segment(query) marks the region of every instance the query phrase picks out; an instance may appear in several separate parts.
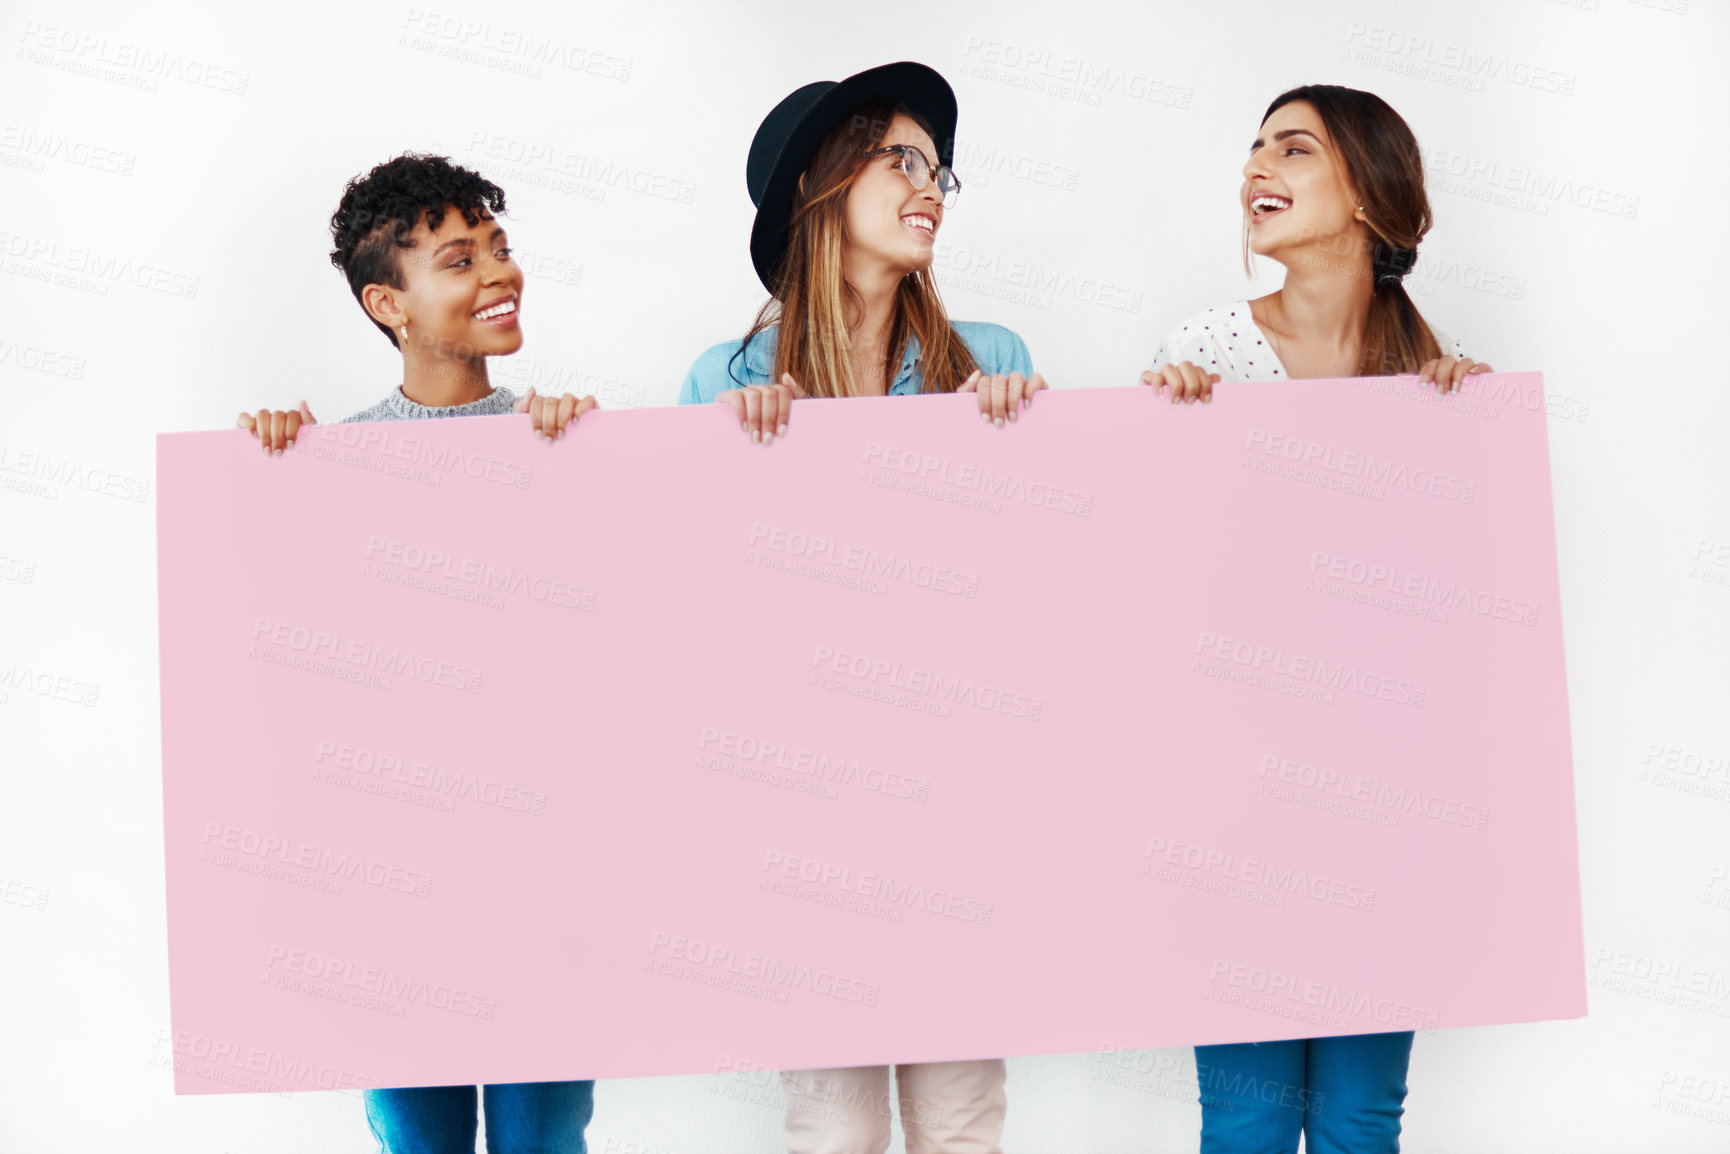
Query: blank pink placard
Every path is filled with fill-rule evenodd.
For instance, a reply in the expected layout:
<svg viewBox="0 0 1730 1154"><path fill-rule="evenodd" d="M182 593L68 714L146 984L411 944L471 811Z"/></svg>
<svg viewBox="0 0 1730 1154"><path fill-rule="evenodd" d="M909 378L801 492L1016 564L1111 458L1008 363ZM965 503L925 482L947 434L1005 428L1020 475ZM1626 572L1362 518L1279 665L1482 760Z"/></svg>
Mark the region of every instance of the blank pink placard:
<svg viewBox="0 0 1730 1154"><path fill-rule="evenodd" d="M1499 373L1444 401L1408 378L1220 385L1212 405L1174 407L1142 388L1045 392L1012 429L982 426L970 396L801 401L785 439L752 446L723 407L592 413L560 444L535 441L523 416L313 427L279 460L238 430L159 437L159 540L165 829L176 1091L185 1093L526 1081L911 1062L1577 1018L1586 1006L1567 705L1541 376Z"/></svg>

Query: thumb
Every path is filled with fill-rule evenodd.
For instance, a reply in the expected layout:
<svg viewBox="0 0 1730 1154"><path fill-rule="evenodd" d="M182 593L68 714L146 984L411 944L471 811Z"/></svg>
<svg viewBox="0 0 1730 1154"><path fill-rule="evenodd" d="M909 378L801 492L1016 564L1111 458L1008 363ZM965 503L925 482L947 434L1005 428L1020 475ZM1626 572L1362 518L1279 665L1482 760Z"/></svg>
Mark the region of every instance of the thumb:
<svg viewBox="0 0 1730 1154"><path fill-rule="evenodd" d="M517 400L512 410L517 413L526 413L529 409L530 403L535 395L535 388L531 385L525 395Z"/></svg>
<svg viewBox="0 0 1730 1154"><path fill-rule="evenodd" d="M972 392L976 391L978 382L982 374L981 370L977 369L955 390L958 392Z"/></svg>
<svg viewBox="0 0 1730 1154"><path fill-rule="evenodd" d="M302 423L310 425L317 423L306 401L301 399L298 407L302 417Z"/></svg>
<svg viewBox="0 0 1730 1154"><path fill-rule="evenodd" d="M800 387L790 372L783 374L782 383L792 389L796 397L806 397L807 395L804 390Z"/></svg>

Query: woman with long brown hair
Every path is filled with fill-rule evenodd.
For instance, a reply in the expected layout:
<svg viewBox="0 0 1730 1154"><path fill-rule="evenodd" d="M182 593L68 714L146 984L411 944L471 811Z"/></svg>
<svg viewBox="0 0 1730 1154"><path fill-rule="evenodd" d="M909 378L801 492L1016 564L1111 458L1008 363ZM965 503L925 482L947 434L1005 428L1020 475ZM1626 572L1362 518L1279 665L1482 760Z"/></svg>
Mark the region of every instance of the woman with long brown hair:
<svg viewBox="0 0 1730 1154"><path fill-rule="evenodd" d="M936 234L960 190L950 166L957 112L952 90L939 74L923 65L905 62L872 69L840 82L816 82L791 93L765 118L752 143L746 181L757 210L750 252L759 278L771 294L745 337L713 346L696 359L680 391L679 403L726 402L739 414L742 427L764 445L786 432L790 403L796 398L977 391L982 419L1001 428L1032 403L1032 395L1044 386L1019 335L997 324L948 320L931 272Z"/></svg>
<svg viewBox="0 0 1730 1154"><path fill-rule="evenodd" d="M679 402L729 404L752 439L766 445L787 434L790 409L797 398L977 392L982 421L1005 428L1045 385L1019 336L1003 326L948 320L932 277L933 241L960 188L951 163L957 109L953 92L940 75L923 65L905 62L869 70L840 82L817 82L789 94L762 122L750 147L746 182L757 211L750 247L758 277L771 294L745 337L714 346L698 357L681 388ZM1006 1066L1000 1058L782 1072L789 1148L796 1154L883 1154L891 1140L891 1116L898 1101L909 1154L998 1154L1006 1110Z"/></svg>
<svg viewBox="0 0 1730 1154"><path fill-rule="evenodd" d="M1414 374L1446 393L1457 390L1467 375L1491 371L1426 322L1401 285L1432 222L1417 142L1405 120L1374 94L1337 86L1311 85L1288 90L1269 104L1242 173L1246 273L1252 252L1280 263L1286 271L1282 287L1257 299L1218 306L1191 317L1165 337L1141 382L1168 393L1172 403L1208 402L1217 382ZM1302 1133L1308 1154L1396 1154L1413 1033L1399 1032L1196 1047L1203 1154L1295 1154Z"/></svg>

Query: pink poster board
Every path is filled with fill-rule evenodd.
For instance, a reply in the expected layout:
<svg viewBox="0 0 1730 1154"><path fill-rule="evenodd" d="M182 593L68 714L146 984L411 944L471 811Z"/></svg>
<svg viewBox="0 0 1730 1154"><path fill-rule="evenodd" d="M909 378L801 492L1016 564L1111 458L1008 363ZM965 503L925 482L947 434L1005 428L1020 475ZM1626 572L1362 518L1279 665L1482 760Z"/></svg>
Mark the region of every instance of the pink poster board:
<svg viewBox="0 0 1730 1154"><path fill-rule="evenodd" d="M180 1094L545 1080L927 1061L1506 1023L1583 1016L1586 1006L1568 719L1541 376L1504 373L1475 382L1472 406L1443 402L1408 379L1220 385L1213 405L1174 408L1143 387L1046 392L1013 429L982 426L970 396L801 401L787 438L752 446L721 406L592 413L564 443L537 442L522 416L314 427L279 460L238 430L164 435L158 440L162 717L172 1016Z"/></svg>

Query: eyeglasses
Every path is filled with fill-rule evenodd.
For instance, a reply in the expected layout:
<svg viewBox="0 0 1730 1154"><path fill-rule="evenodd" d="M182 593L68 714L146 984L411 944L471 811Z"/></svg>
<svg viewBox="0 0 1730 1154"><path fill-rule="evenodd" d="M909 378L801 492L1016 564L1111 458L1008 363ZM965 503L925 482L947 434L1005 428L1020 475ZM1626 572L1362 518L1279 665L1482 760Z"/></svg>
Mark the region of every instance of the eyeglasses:
<svg viewBox="0 0 1730 1154"><path fill-rule="evenodd" d="M920 149L910 145L896 144L883 147L863 154L867 158L892 152L900 155L899 167L915 190L923 190L931 182L933 171L929 160ZM952 207L962 185L950 167L941 164L935 170L935 177L942 203L946 207Z"/></svg>

